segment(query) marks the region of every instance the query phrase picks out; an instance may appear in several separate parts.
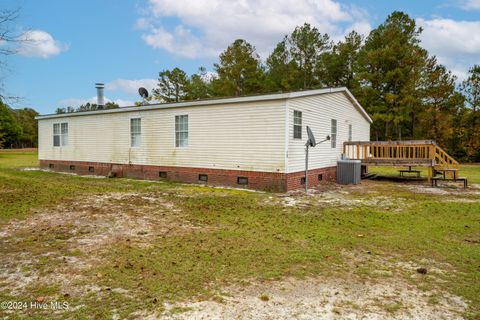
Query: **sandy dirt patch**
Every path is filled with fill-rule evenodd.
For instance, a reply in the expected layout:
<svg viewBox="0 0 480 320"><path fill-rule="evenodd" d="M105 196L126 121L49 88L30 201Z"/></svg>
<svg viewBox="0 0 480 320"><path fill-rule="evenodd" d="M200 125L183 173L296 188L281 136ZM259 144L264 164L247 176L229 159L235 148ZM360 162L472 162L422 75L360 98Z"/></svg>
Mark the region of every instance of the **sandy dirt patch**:
<svg viewBox="0 0 480 320"><path fill-rule="evenodd" d="M14 295L25 293L30 285L47 285L58 284L70 293L79 288L74 284L84 279L84 271L102 263L103 256L118 242L125 242L132 246L147 247L151 237L161 237L195 231L201 228L188 221L176 207L158 194L108 193L79 198L72 202L36 213L24 220L12 220L0 229L0 242L2 249L2 258L0 264L0 283L6 293Z"/></svg>
<svg viewBox="0 0 480 320"><path fill-rule="evenodd" d="M350 270L354 270L360 266L373 265L372 276L366 277L352 272L335 277L335 276L301 279L288 278L280 281L253 282L247 285L235 285L220 290L221 298L214 301L194 301L166 304L166 311L161 314L144 315L151 319L320 319L463 319L462 314L468 308L468 304L461 298L436 289L425 291L419 289L414 283L421 283L424 276L441 281L440 276L446 272L452 272L451 266L440 264L427 260L417 263L409 261L400 261L392 257L388 258L349 252L343 252ZM416 270L421 266L427 266L427 274L421 274Z"/></svg>
<svg viewBox="0 0 480 320"><path fill-rule="evenodd" d="M388 279L375 282L363 282L352 280L311 278L303 280L287 279L281 282L252 284L246 287L234 287L226 289L228 296L223 296L223 302L205 301L167 305L167 311L157 318L174 319L463 319L461 314L466 308L466 304L458 297L443 293L440 297L436 294L422 292L414 286L397 280L393 281Z"/></svg>

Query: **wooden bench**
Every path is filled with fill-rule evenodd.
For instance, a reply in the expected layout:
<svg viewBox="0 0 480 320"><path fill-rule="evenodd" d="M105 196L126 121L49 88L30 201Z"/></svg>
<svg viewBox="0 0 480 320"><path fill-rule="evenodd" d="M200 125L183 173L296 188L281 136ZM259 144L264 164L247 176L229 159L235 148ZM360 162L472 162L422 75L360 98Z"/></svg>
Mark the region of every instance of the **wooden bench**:
<svg viewBox="0 0 480 320"><path fill-rule="evenodd" d="M404 176L405 173L415 173L418 178L420 177L420 172L419 170L403 169L399 171L401 177Z"/></svg>
<svg viewBox="0 0 480 320"><path fill-rule="evenodd" d="M464 189L466 189L468 186L468 179L465 177L456 177L455 179L451 179L445 178L442 176L435 176L437 177L432 177L431 180L432 187L436 187L438 186L437 182L440 180L447 181L452 181L456 182L458 181L462 181L464 185Z"/></svg>

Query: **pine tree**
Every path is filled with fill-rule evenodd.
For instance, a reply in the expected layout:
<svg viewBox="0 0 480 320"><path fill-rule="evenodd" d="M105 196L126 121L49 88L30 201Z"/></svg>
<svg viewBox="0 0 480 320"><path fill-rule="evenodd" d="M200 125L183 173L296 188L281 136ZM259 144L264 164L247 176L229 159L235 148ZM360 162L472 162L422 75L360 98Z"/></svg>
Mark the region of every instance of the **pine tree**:
<svg viewBox="0 0 480 320"><path fill-rule="evenodd" d="M480 161L480 125L479 121L480 117L480 65L474 65L468 72L469 75L467 79L462 82L460 88L465 98L466 105L468 108L465 115L466 119L465 123L467 126L467 144L466 142L467 156L473 161Z"/></svg>
<svg viewBox="0 0 480 320"><path fill-rule="evenodd" d="M177 102L186 100L187 96L188 77L184 71L178 68L174 68L173 70L164 70L159 73L159 80L157 88L154 89L153 92L155 99L160 100L164 102Z"/></svg>
<svg viewBox="0 0 480 320"><path fill-rule="evenodd" d="M400 12L393 12L384 23L371 31L359 55L359 80L362 84L362 88L356 94L374 120L372 133L375 140L381 140L402 139L402 129L408 128L411 118L412 109L419 99L417 89L420 84L420 75L427 56L426 51L419 46L419 36L422 29L416 26L415 20L411 19L407 14Z"/></svg>
<svg viewBox="0 0 480 320"><path fill-rule="evenodd" d="M332 51L325 54L321 68L319 71L323 74L323 78L326 85L330 87L334 87L345 86L353 92L358 86L358 81L356 73L358 69L358 56L363 44L363 37L355 31L351 31L345 38L345 40L334 45Z"/></svg>
<svg viewBox="0 0 480 320"><path fill-rule="evenodd" d="M258 93L262 91L262 85L264 76L264 72L261 65L259 56L255 51L254 47L243 39L237 39L223 52L220 55L220 59L219 63L214 65L218 78L213 81L213 87L217 96L237 96Z"/></svg>

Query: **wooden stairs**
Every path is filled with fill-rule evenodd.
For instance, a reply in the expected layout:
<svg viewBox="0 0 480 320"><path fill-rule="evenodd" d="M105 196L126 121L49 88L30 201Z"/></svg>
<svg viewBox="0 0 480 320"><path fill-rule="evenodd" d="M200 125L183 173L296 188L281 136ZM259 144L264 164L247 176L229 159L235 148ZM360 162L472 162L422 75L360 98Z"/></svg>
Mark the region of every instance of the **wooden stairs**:
<svg viewBox="0 0 480 320"><path fill-rule="evenodd" d="M352 141L344 142L343 149L344 155L349 159L361 160L363 164L377 166L399 166L414 167L428 167L428 180L433 182L442 178L445 180L462 180L466 184L466 178L459 176L459 163L436 144L435 140L409 140L407 141Z"/></svg>

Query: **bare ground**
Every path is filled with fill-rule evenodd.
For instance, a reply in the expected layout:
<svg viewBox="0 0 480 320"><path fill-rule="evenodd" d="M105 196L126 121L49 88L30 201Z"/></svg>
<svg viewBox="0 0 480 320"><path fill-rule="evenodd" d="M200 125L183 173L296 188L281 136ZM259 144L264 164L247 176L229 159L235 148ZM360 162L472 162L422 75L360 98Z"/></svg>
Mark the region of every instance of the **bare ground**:
<svg viewBox="0 0 480 320"><path fill-rule="evenodd" d="M101 263L103 254L111 248L114 243L127 240L131 246L149 246L148 238L190 232L199 228L185 219L177 208L157 194L115 193L107 193L78 199L73 202L37 213L24 220L12 220L0 229L0 241L4 252L0 265L0 282L2 289L12 295L20 295L25 293L30 285L40 286L57 285L70 294L82 294L93 289L88 286L79 288L76 283L85 279L85 271ZM22 249L21 245L34 243L34 248ZM54 245L56 239L61 240L58 248ZM48 265L49 270L43 270L42 265ZM54 240L49 237L50 233L55 235Z"/></svg>
<svg viewBox="0 0 480 320"><path fill-rule="evenodd" d="M343 252L350 263L350 271L364 264L375 265L377 269L373 271L374 275L367 278L352 272L331 275L327 277L321 277L301 279L288 278L281 281L262 282L254 281L245 286L236 285L225 288L219 293L220 298L210 301L197 301L179 302L166 305L166 311L161 314L142 314L147 319L314 319L459 319L463 319L462 314L469 306L460 297L436 290L420 290L414 283L419 277L429 277L433 281L441 281L440 276L452 268L448 265L438 266L432 261L423 261L429 266L428 275L419 274L416 269L420 267L411 262L399 262L394 259L349 252ZM438 267L446 267L445 271Z"/></svg>
<svg viewBox="0 0 480 320"><path fill-rule="evenodd" d="M132 246L149 246L150 237L165 236L195 231L201 227L190 222L175 205L163 199L161 194L109 193L80 198L70 203L38 212L24 220L13 220L0 228L0 242L5 250L0 263L0 289L14 296L26 293L31 285L42 286L57 285L70 295L80 295L102 290L94 285L77 285L84 282L95 283L94 279L102 274L91 275L85 272L102 262L102 254L118 241L129 241ZM165 305L166 312L150 314L141 311L137 313L138 318L195 319L368 319L459 319L468 306L461 298L444 292L420 290L414 283L415 277L430 277L433 282L440 281L443 272L455 272L447 265L438 266L433 261L425 261L429 266L427 275L416 274L416 265L391 258L363 254L344 252L352 271L362 265L369 265L373 272L367 277L363 277L356 272L341 272L318 278L298 279L290 278L275 282L264 282L252 281L247 285L234 285L223 288L217 301L195 301L173 302ZM281 204L287 207L331 206L350 209L362 206L374 206L383 210L395 210L406 205L400 198L368 191L365 187L358 186L335 187L313 192L308 196L298 193L270 196L266 203ZM438 194L447 196L444 201L460 201L458 197L480 194L479 188L474 188L467 194L456 188L442 189ZM48 240L49 230L57 237L61 235L63 248L56 247ZM440 189L414 185L416 193L435 193ZM34 242L37 250L17 250L13 248ZM48 264L48 270L41 269L45 259L56 262ZM120 294L130 294L122 288L111 288ZM411 186L404 186L407 190L412 191Z"/></svg>

